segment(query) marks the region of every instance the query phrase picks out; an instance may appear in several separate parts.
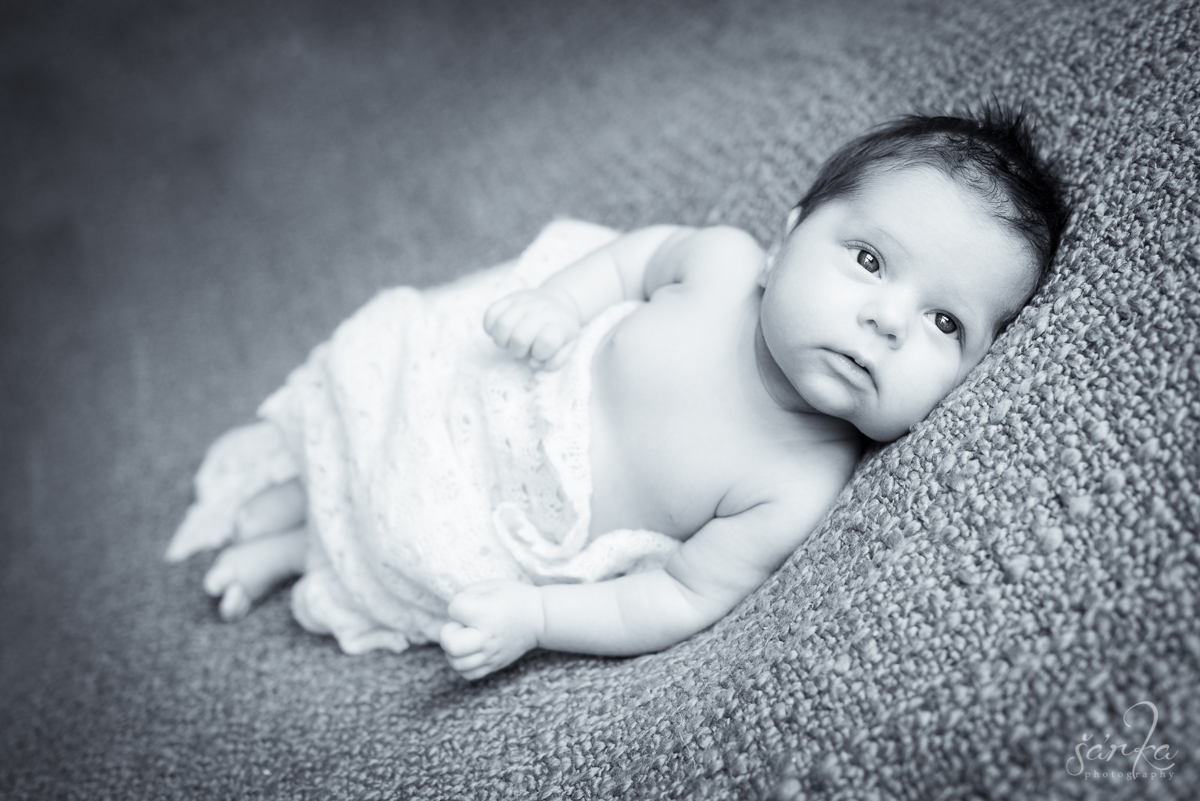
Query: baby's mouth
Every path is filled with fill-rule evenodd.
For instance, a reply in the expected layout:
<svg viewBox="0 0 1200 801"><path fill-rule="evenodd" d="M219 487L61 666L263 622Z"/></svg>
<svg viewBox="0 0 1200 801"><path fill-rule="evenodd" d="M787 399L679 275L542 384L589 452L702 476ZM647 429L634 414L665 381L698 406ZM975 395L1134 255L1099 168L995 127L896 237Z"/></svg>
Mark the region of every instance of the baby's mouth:
<svg viewBox="0 0 1200 801"><path fill-rule="evenodd" d="M874 377L873 372L869 364L853 354L839 351L833 351L836 353L856 368L864 373L870 382L874 385Z"/></svg>

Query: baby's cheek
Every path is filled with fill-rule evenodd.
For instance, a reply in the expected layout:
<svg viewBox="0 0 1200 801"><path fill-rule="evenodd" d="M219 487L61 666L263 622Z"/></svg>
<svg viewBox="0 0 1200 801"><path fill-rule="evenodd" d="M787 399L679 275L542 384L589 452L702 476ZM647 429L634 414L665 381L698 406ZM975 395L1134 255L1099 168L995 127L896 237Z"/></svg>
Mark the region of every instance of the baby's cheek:
<svg viewBox="0 0 1200 801"><path fill-rule="evenodd" d="M924 396L914 406L910 425L914 424L923 420L961 383L961 379L956 372L946 371L939 375L930 376L925 388Z"/></svg>
<svg viewBox="0 0 1200 801"><path fill-rule="evenodd" d="M902 391L883 394L879 399L879 407L876 415L881 434L887 432L890 436L874 437L883 440L895 439L905 434L913 426L926 418L957 383L957 376L918 374L905 381Z"/></svg>

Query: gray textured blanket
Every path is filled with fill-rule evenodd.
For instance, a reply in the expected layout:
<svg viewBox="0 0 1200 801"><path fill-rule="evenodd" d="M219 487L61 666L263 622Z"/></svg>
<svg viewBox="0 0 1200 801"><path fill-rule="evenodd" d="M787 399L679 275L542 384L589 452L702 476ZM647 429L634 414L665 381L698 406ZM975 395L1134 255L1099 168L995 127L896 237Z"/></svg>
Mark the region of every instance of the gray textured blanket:
<svg viewBox="0 0 1200 801"><path fill-rule="evenodd" d="M886 2L408 3L130 2L6 4L0 15L0 475L0 796L7 798L1189 798L1200 783L1200 459L1200 198L1200 8L1189 2ZM341 319L386 284L431 284L514 255L558 213L625 228L653 222L734 223L769 241L822 159L847 138L896 113L977 101L992 96L1037 110L1046 145L1071 183L1076 212L1050 282L971 377L914 433L869 458L813 540L723 622L665 653L620 661L540 653L477 685L456 678L435 648L351 658L293 624L281 592L235 627L221 624L199 585L206 558L168 569L160 556L189 499L191 476L208 441L251 416L256 404Z"/></svg>

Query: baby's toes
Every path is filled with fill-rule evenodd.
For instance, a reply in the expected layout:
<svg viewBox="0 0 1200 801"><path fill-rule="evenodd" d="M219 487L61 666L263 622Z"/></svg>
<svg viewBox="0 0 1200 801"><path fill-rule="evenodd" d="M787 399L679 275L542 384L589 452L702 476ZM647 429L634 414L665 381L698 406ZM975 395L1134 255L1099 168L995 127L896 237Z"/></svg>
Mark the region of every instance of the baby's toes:
<svg viewBox="0 0 1200 801"><path fill-rule="evenodd" d="M227 588L219 604L219 611L221 618L227 622L233 622L244 618L250 610L252 601L240 584L234 583Z"/></svg>
<svg viewBox="0 0 1200 801"><path fill-rule="evenodd" d="M237 571L227 552L220 555L206 574L203 581L204 590L211 597L223 596L228 588L237 582Z"/></svg>
<svg viewBox="0 0 1200 801"><path fill-rule="evenodd" d="M240 620L250 611L252 600L238 579L236 567L233 560L228 553L222 553L204 577L204 590L210 597L220 597L219 612L222 619L229 622Z"/></svg>

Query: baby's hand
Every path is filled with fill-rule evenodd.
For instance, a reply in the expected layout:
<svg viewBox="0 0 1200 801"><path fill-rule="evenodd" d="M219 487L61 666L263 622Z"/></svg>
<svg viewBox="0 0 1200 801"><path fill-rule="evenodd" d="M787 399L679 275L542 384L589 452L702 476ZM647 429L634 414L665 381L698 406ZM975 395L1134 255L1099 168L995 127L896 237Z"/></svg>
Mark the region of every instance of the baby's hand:
<svg viewBox="0 0 1200 801"><path fill-rule="evenodd" d="M532 367L553 371L564 363L581 328L580 314L575 303L565 290L551 287L540 287L515 292L493 303L484 316L484 328L498 346L509 351L517 359L528 358Z"/></svg>
<svg viewBox="0 0 1200 801"><path fill-rule="evenodd" d="M536 587L509 580L493 580L470 585L452 598L448 613L452 620L441 628L439 640L452 667L468 680L477 679L509 665L528 651L538 646L539 637L544 625L541 595Z"/></svg>

